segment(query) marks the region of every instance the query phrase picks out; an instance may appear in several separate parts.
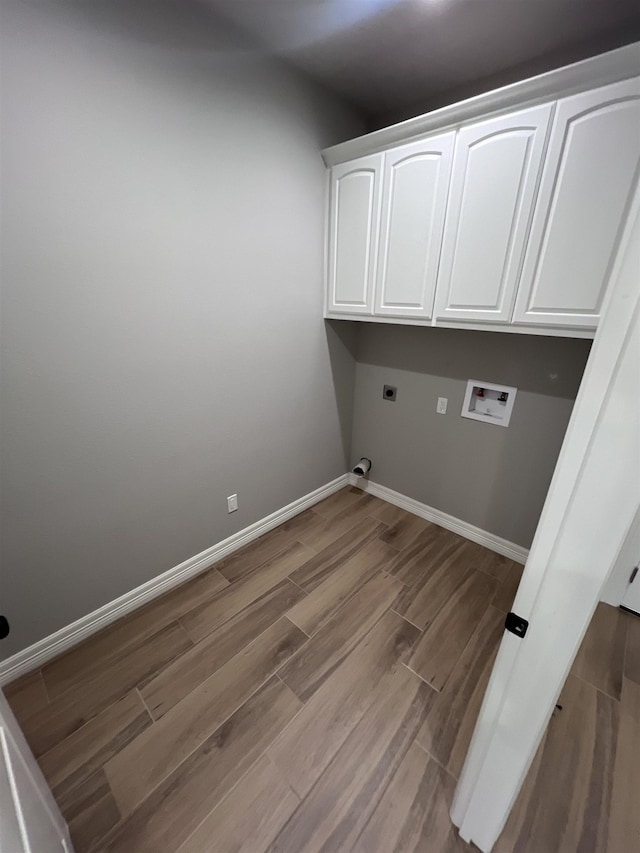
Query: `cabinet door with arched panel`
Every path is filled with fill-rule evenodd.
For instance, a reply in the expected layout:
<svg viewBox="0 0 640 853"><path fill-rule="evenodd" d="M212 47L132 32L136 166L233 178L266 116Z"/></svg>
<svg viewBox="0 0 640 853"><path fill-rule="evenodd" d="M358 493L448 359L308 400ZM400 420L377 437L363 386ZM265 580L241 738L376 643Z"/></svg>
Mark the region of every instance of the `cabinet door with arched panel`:
<svg viewBox="0 0 640 853"><path fill-rule="evenodd" d="M371 314L373 310L373 297L378 240L382 176L383 154L375 154L336 166L332 169L329 224L327 314Z"/></svg>
<svg viewBox="0 0 640 853"><path fill-rule="evenodd" d="M459 131L454 154L453 170L436 297L436 317L441 319L497 323L508 323L511 316L524 253L553 104L547 104L492 118L464 127Z"/></svg>
<svg viewBox="0 0 640 853"><path fill-rule="evenodd" d="M565 98L558 101L513 319L517 323L572 327L595 328L599 319L609 273L625 221L632 190L640 170L640 77Z"/></svg>
<svg viewBox="0 0 640 853"><path fill-rule="evenodd" d="M431 318L441 248L452 161L455 132L451 131L392 149L385 154L382 212L375 304L375 315L426 318Z"/></svg>

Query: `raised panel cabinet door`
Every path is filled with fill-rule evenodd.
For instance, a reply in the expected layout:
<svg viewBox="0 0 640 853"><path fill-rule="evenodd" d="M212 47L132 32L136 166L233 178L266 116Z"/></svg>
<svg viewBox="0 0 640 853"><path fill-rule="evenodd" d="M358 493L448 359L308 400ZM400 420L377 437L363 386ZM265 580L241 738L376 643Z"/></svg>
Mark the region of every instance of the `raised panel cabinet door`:
<svg viewBox="0 0 640 853"><path fill-rule="evenodd" d="M436 318L508 323L511 317L539 176L553 104L546 104L501 117L491 119L460 129L456 143L450 194L436 297Z"/></svg>
<svg viewBox="0 0 640 853"><path fill-rule="evenodd" d="M441 247L455 136L453 131L390 150L385 155L381 221L375 304L376 315L428 318L432 316L433 304Z"/></svg>
<svg viewBox="0 0 640 853"><path fill-rule="evenodd" d="M373 309L373 294L380 210L383 154L364 157L335 167L331 171L331 185L327 313L371 314Z"/></svg>
<svg viewBox="0 0 640 853"><path fill-rule="evenodd" d="M614 259L634 183L640 167L640 82L638 78L569 97L558 102L514 315L514 322L552 326L596 328L598 322L610 267Z"/></svg>

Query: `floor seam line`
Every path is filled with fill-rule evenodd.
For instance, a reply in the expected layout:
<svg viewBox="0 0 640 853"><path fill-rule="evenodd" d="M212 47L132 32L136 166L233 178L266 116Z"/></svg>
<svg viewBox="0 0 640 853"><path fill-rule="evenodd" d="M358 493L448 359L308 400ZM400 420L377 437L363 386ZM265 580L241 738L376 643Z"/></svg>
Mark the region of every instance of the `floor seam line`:
<svg viewBox="0 0 640 853"><path fill-rule="evenodd" d="M134 689L138 696L144 708L147 712L153 724L158 721L156 719L153 715L147 703L144 698L140 689L137 685Z"/></svg>
<svg viewBox="0 0 640 853"><path fill-rule="evenodd" d="M243 701L238 704L231 712L227 714L223 720L217 724L213 730L205 737L186 755L182 758L178 764L174 767L147 792L141 801L134 806L124 819L128 818L132 814L141 806L143 802L173 775L188 760L196 753L204 743L208 740L244 705L272 678L277 676L277 672L274 671L260 682ZM284 682L280 679L286 688L290 690L297 699L301 701L295 692Z"/></svg>
<svg viewBox="0 0 640 853"><path fill-rule="evenodd" d="M418 748L419 748L445 772L453 779L458 783L458 777L449 770L440 760L436 758L434 754L421 743L416 735L416 738L414 738L414 742Z"/></svg>
<svg viewBox="0 0 640 853"><path fill-rule="evenodd" d="M407 616L400 613L392 607L389 607L390 611L394 613L408 623L420 631L421 635L425 632L428 625L424 628L420 626L408 618Z"/></svg>
<svg viewBox="0 0 640 853"><path fill-rule="evenodd" d="M286 578L288 580L304 593L305 597L309 595L310 593L308 592L289 575L287 575Z"/></svg>
<svg viewBox="0 0 640 853"><path fill-rule="evenodd" d="M567 675L573 677L597 691L597 692L618 703L620 703L620 699L616 697L594 684L588 679L574 672L570 671ZM625 677L623 671L623 678Z"/></svg>

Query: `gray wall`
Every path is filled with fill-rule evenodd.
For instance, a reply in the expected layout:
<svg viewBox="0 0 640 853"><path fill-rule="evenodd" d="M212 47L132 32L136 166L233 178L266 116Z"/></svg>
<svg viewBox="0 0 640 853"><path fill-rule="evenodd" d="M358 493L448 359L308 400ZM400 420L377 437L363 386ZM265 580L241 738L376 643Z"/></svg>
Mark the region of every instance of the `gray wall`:
<svg viewBox="0 0 640 853"><path fill-rule="evenodd" d="M512 334L367 324L359 328L352 452L353 463L363 454L373 459L372 480L520 545L529 547L552 475L590 348L589 341ZM467 379L507 384L519 388L508 429L460 417ZM399 395L394 403L382 399L383 384L397 385ZM439 396L449 398L447 415L436 415L436 401Z"/></svg>
<svg viewBox="0 0 640 853"><path fill-rule="evenodd" d="M622 29L616 25L607 29L600 28L596 37L563 46L552 51L504 69L489 76L481 76L465 84L393 110L382 110L367 118L367 131L371 132L459 102L527 79L606 52L634 42L640 38L640 23L636 16ZM632 3L628 10L632 14Z"/></svg>
<svg viewBox="0 0 640 853"><path fill-rule="evenodd" d="M324 168L318 150L363 131L359 122L337 102L289 72L251 52L234 34L178 9L177 18L162 18L168 4L4 3L2 122L2 551L0 611L8 616L13 631L0 645L2 658L45 636L343 473L348 460L354 363L349 330L322 322L322 251ZM225 496L237 491L241 510L228 516Z"/></svg>

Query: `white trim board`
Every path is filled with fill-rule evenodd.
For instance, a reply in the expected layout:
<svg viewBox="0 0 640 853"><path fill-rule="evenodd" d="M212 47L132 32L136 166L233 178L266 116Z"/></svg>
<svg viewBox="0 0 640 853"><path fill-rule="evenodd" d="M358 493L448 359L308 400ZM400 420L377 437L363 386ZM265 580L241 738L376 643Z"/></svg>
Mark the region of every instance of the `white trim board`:
<svg viewBox="0 0 640 853"><path fill-rule="evenodd" d="M230 554L349 484L349 474L344 474L236 533L143 584L10 657L0 663L0 687L41 666L51 659L66 651L116 620L158 597L180 584L209 568Z"/></svg>
<svg viewBox="0 0 640 853"><path fill-rule="evenodd" d="M549 337L558 336L582 339L593 339L595 335L595 329L585 329L565 326L543 327L524 324L505 323L473 322L453 318L445 319L408 317L410 318L376 316L369 314L341 314L335 311L328 311L325 306L324 319L359 322L419 326L427 328L442 328L487 331L493 331L504 333L536 335Z"/></svg>
<svg viewBox="0 0 640 853"><path fill-rule="evenodd" d="M0 663L0 687L43 665L48 661L73 647L108 625L207 569L237 550L349 484L358 486L362 490L418 516L433 522L462 536L522 564L526 562L528 550L518 545L390 489L351 474L344 474L330 482L216 544L98 609L10 657Z"/></svg>
<svg viewBox="0 0 640 853"><path fill-rule="evenodd" d="M357 476L350 473L349 482L370 494L449 530L519 563L525 564L529 551L525 548L432 507L406 496L387 487Z"/></svg>

